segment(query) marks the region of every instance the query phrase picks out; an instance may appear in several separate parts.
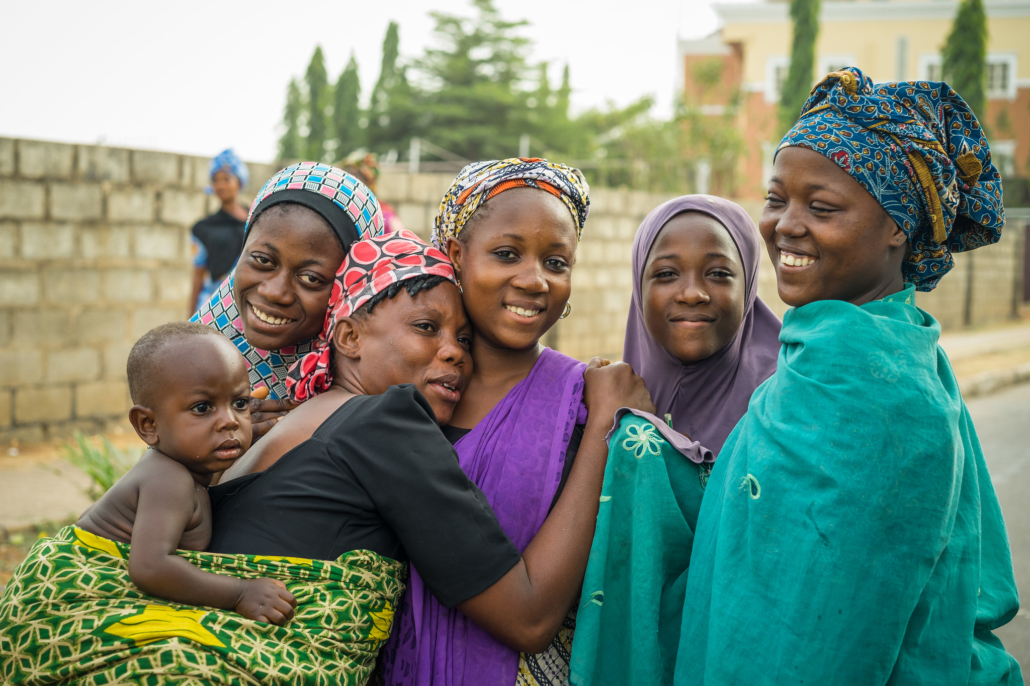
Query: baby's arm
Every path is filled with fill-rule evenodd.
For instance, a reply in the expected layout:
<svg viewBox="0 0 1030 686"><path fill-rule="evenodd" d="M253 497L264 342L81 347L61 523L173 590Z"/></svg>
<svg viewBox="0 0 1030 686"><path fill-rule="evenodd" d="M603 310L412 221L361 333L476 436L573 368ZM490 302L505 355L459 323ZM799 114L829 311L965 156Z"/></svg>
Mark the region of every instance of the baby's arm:
<svg viewBox="0 0 1030 686"><path fill-rule="evenodd" d="M243 579L202 571L175 553L178 543L193 514L196 500L194 479L184 466L166 458L152 461L145 466L149 473L141 475L137 510L132 531L129 564L130 578L136 586L149 595L187 605L204 606L236 611L249 619L282 625L293 617L296 601L282 582L269 579Z"/></svg>

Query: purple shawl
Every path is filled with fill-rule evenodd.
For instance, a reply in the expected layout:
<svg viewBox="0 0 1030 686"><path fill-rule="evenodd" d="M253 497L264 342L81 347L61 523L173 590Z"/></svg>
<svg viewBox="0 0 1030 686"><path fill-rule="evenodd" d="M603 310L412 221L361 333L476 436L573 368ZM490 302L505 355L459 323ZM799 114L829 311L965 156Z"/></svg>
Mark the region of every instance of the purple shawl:
<svg viewBox="0 0 1030 686"><path fill-rule="evenodd" d="M778 338L781 322L758 296L758 268L761 254L758 231L748 214L736 203L708 195L689 195L673 199L657 207L645 218L636 235L633 246L633 290L627 325L623 357L643 379L660 416L671 414L673 428L700 443L717 455L729 434L746 411L753 391L775 371L780 344ZM652 246L663 227L675 216L688 211L702 212L714 218L726 228L738 248L745 273L745 310L741 325L731 341L709 358L690 364L684 364L661 346L646 329L643 315L641 285L643 271Z"/></svg>
<svg viewBox="0 0 1030 686"><path fill-rule="evenodd" d="M500 524L520 552L526 548L544 522L560 481L566 452L575 424L585 422L586 411L582 403L584 363L545 347L531 372L469 433L455 444L460 464L471 480L482 490L494 510ZM396 614L392 634L382 654L383 682L390 686L462 686L468 674L468 684L515 685L520 653L498 642L456 609L441 606L412 567L409 589Z"/></svg>

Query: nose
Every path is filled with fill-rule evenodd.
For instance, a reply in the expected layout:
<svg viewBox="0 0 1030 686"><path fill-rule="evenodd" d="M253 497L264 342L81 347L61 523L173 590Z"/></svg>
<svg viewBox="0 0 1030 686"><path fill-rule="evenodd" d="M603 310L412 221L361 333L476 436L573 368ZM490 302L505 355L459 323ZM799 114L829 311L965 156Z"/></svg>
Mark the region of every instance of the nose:
<svg viewBox="0 0 1030 686"><path fill-rule="evenodd" d="M280 268L273 272L259 284L257 291L263 298L272 303L283 305L291 305L294 299L291 277L287 270Z"/></svg>
<svg viewBox="0 0 1030 686"><path fill-rule="evenodd" d="M683 277L682 287L676 292L676 301L692 307L708 303L712 300L708 293L703 279L692 274L688 274Z"/></svg>
<svg viewBox="0 0 1030 686"><path fill-rule="evenodd" d="M457 365L461 364L468 353L459 341L457 335L449 334L445 334L441 339L441 344L438 353L438 359L452 365Z"/></svg>
<svg viewBox="0 0 1030 686"><path fill-rule="evenodd" d="M548 286L542 264L534 260L526 260L525 266L515 277L512 281L512 285L528 293L534 294L548 292Z"/></svg>
<svg viewBox="0 0 1030 686"><path fill-rule="evenodd" d="M216 413L216 430L221 431L234 431L240 428L240 423L238 417L229 404L220 408Z"/></svg>
<svg viewBox="0 0 1030 686"><path fill-rule="evenodd" d="M775 229L775 233L791 237L798 237L806 233L807 229L805 225L803 216L804 210L803 204L798 202L792 202L788 200L780 212L779 216L776 220Z"/></svg>

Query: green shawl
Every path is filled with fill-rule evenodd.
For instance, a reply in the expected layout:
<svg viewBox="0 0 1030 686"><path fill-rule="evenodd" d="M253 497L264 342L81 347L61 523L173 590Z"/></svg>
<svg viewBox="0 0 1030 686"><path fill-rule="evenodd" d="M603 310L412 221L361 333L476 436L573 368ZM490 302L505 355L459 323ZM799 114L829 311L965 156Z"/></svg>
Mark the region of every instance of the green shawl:
<svg viewBox="0 0 1030 686"><path fill-rule="evenodd" d="M1016 615L1018 602L1006 529L976 434L948 360L938 345L939 324L913 304L913 288L859 307L840 301L818 301L786 313L776 373L754 393L748 410L725 444L708 483L696 529L675 672L675 685L749 683L776 684L1022 684L1019 667L992 632Z"/></svg>
<svg viewBox="0 0 1030 686"><path fill-rule="evenodd" d="M39 540L0 596L0 680L1 684L42 686L51 684L93 686L128 683L156 686L172 683L219 685L295 684L359 686L368 680L380 647L390 633L394 608L404 588L405 565L368 551L352 551L333 561L179 551L180 555L204 570L246 578L263 577L282 580L298 601L295 618L282 627L256 622L229 611L184 606L143 595L131 582L128 573L128 546L68 526L53 538Z"/></svg>

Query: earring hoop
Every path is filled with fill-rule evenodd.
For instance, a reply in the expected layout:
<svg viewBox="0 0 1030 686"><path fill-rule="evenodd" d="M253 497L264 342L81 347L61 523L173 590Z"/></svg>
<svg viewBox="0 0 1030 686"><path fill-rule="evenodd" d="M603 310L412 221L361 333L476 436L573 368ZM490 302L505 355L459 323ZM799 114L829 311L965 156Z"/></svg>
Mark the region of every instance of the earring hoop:
<svg viewBox="0 0 1030 686"><path fill-rule="evenodd" d="M459 290L460 293L463 294L463 289L460 280L456 278L456 285L458 286Z"/></svg>
<svg viewBox="0 0 1030 686"><path fill-rule="evenodd" d="M564 319L568 317L571 313L572 309L571 303L567 302L565 306L564 310L559 319Z"/></svg>

